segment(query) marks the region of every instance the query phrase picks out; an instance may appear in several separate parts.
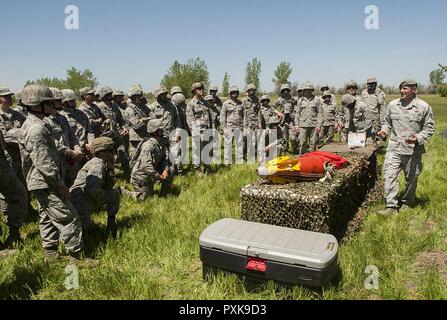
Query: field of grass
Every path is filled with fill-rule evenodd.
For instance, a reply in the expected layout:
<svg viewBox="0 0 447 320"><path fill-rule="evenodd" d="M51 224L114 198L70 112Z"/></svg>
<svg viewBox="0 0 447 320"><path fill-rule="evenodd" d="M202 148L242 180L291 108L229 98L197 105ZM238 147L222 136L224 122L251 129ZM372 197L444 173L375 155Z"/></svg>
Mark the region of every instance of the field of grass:
<svg viewBox="0 0 447 320"><path fill-rule="evenodd" d="M100 266L93 269L80 268L79 289L67 290L64 286L66 261L61 260L49 265L44 262L36 217L31 217L22 231L26 246L15 254L0 261L0 299L447 299L447 177L444 171L446 167L447 141L440 138L440 132L447 130L447 99L434 96L422 96L434 109L436 124L436 134L427 146L428 153L424 156L424 170L419 180L418 193L421 202L418 207L391 217L380 217L374 213L384 205L380 202L371 207L360 232L352 238L341 243L339 258L341 277L339 282L318 292L299 287L285 289L269 281L259 292L250 292L235 275L219 274L209 282L203 281L199 253L198 238L203 229L213 222L224 217L240 218L239 194L241 187L257 179L254 166L234 166L229 169L220 169L217 174L200 178L193 176L178 177L175 181L175 194L165 198L156 197L139 204L127 198L123 199L118 218L119 236L116 240L105 237L106 214L94 214L94 234L85 240L88 255L101 260ZM379 289L365 290L364 282L367 276L364 269L371 264L379 269Z"/></svg>

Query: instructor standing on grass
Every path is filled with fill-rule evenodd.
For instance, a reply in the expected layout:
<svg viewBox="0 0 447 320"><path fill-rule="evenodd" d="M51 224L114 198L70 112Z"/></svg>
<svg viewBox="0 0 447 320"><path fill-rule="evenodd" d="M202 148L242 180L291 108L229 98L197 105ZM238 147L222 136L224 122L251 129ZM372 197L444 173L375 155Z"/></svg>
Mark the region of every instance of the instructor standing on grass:
<svg viewBox="0 0 447 320"><path fill-rule="evenodd" d="M425 153L425 144L434 134L435 126L432 108L429 104L417 97L417 82L413 80L405 80L399 85L401 98L393 101L389 104L384 122L381 130L377 134L384 138L390 133L390 139L384 163L385 193L386 209L379 211L379 215L389 215L398 212L399 203L398 200L398 177L401 170L405 173L406 187L403 195L401 199L401 210L414 206L416 201L416 192L418 177L422 170L422 154Z"/></svg>

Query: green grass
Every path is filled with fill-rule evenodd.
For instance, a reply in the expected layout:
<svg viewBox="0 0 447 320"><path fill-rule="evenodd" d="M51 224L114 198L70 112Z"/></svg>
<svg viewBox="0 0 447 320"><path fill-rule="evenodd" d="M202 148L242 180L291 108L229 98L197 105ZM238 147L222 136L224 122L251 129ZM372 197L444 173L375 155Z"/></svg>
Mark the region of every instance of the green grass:
<svg viewBox="0 0 447 320"><path fill-rule="evenodd" d="M447 266L428 260L424 254L435 252L440 256L447 255L447 220L446 209L447 179L444 171L446 167L447 141L440 138L439 133L447 128L447 99L434 96L422 96L434 108L437 131L427 148L428 153L424 157L424 171L419 181L418 196L424 202L418 207L389 218L379 217L373 213L384 205L379 203L371 208L360 232L351 239L341 243L339 258L341 277L339 282L320 291L313 291L300 287L285 289L269 281L260 291L250 292L235 275L219 274L208 282L202 280L202 273L199 255L198 238L202 230L215 221L224 217L238 218L240 210L239 194L241 187L257 179L254 166L235 166L230 169L221 169L216 175L199 178L192 176L180 177L175 180L177 195L162 199L155 197L140 204L124 198L118 218L120 228L119 239L105 239L104 232L106 220L105 214L97 214L93 216L95 235L86 239L87 252L93 257L100 259L101 265L94 269L80 269L80 289L66 290L64 284L66 263L59 261L50 265L45 264L36 219L27 223L21 232L25 239L25 247L14 255L0 261L0 299L447 299ZM378 290L365 290L364 283L367 276L364 271L369 264L377 266L380 273Z"/></svg>

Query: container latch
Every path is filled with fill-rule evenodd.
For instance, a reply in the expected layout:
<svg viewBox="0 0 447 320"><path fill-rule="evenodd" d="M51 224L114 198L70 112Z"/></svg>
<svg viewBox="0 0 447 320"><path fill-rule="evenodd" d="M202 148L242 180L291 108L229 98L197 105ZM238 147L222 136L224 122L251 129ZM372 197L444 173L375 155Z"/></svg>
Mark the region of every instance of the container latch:
<svg viewBox="0 0 447 320"><path fill-rule="evenodd" d="M248 260L248 262L245 268L247 270L261 272L265 272L267 267L266 264L266 260L264 259L255 258L249 257Z"/></svg>

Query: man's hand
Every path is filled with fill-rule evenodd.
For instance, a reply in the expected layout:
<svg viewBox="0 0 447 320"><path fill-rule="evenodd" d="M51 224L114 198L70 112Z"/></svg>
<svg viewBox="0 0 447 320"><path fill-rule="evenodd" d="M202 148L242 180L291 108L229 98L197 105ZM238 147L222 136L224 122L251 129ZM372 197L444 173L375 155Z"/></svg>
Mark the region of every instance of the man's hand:
<svg viewBox="0 0 447 320"><path fill-rule="evenodd" d="M321 128L319 127L316 128L316 132L318 135L321 131Z"/></svg>
<svg viewBox="0 0 447 320"><path fill-rule="evenodd" d="M122 132L121 130L121 134L123 137L127 137L129 134L129 130L127 128L123 128Z"/></svg>
<svg viewBox="0 0 447 320"><path fill-rule="evenodd" d="M406 139L405 142L408 144L416 144L417 142L417 138L415 133L413 133L411 137Z"/></svg>
<svg viewBox="0 0 447 320"><path fill-rule="evenodd" d="M179 143L181 140L181 136L177 136L176 139L176 143Z"/></svg>
<svg viewBox="0 0 447 320"><path fill-rule="evenodd" d="M380 130L377 134L377 136L379 136L383 138L387 137L386 136L386 133L384 131Z"/></svg>
<svg viewBox="0 0 447 320"><path fill-rule="evenodd" d="M277 114L279 117L284 119L285 117L284 113L280 112L277 112Z"/></svg>
<svg viewBox="0 0 447 320"><path fill-rule="evenodd" d="M160 177L161 180L163 181L167 179L168 177L168 170L164 170L161 176Z"/></svg>

